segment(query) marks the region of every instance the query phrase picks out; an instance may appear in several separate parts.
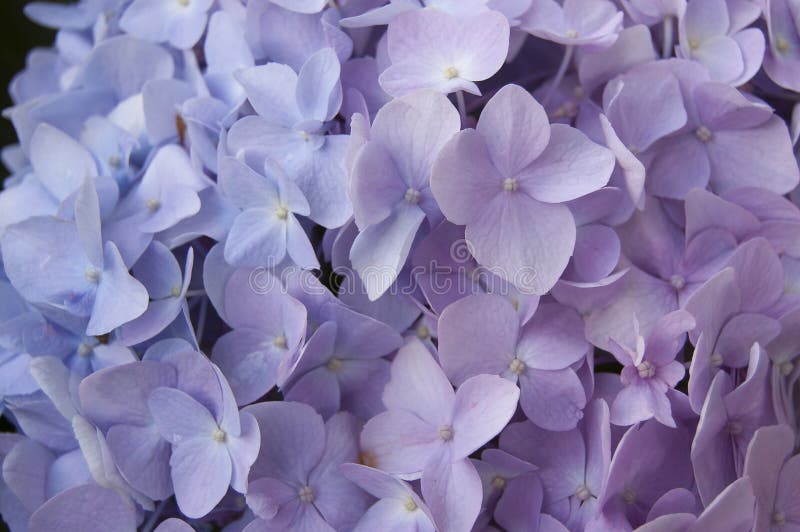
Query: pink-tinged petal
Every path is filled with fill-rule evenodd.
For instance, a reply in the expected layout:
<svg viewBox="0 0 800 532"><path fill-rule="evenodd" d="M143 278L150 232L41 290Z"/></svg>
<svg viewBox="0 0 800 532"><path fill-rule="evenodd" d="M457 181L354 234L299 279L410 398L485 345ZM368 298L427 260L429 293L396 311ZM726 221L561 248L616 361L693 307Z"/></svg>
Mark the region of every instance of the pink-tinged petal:
<svg viewBox="0 0 800 532"><path fill-rule="evenodd" d="M747 449L744 468L744 475L750 477L756 501L756 514L754 526L756 530L768 530L771 525L772 513L777 493L781 469L787 457L792 453L794 446L794 435L792 429L786 425L775 425L757 430Z"/></svg>
<svg viewBox="0 0 800 532"><path fill-rule="evenodd" d="M480 510L482 497L482 490L480 477L471 461L466 458L452 463L448 460L436 460L426 468L422 478L422 494L431 511L438 529L456 532L470 532Z"/></svg>
<svg viewBox="0 0 800 532"><path fill-rule="evenodd" d="M452 386L430 352L418 338L412 338L399 350L392 363L391 370L391 379L384 389L383 400L387 410L399 410L411 413L430 425L436 427L443 423L448 423L456 400Z"/></svg>
<svg viewBox="0 0 800 532"><path fill-rule="evenodd" d="M509 532L520 532L528 530L542 530L538 525L544 495L541 482L535 474L526 474L514 479L507 484L497 504L494 514L495 520Z"/></svg>
<svg viewBox="0 0 800 532"><path fill-rule="evenodd" d="M757 186L779 194L784 194L795 188L800 180L800 172L792 151L792 143L786 124L778 116L774 116L765 124L756 128L735 130L713 131L711 140L707 145L711 171L711 184L714 190L719 193L743 186Z"/></svg>
<svg viewBox="0 0 800 532"><path fill-rule="evenodd" d="M458 386L470 377L481 374L500 374L507 370L510 362L514 355L519 329L519 320L515 309L507 299L501 296L486 294L476 294L457 301L447 306L440 316L438 324L438 354L443 369L452 382Z"/></svg>
<svg viewBox="0 0 800 532"><path fill-rule="evenodd" d="M573 200L600 189L607 184L615 165L615 158L610 150L591 141L580 130L561 124L554 124L551 128L549 143L540 156L519 173L519 188L541 202L556 203Z"/></svg>
<svg viewBox="0 0 800 532"><path fill-rule="evenodd" d="M469 379L458 388L453 413L453 440L451 454L451 459L456 460L467 457L498 434L511 418L516 410L520 392L515 384L501 377L492 375L479 375Z"/></svg>
<svg viewBox="0 0 800 532"><path fill-rule="evenodd" d="M530 420L537 425L548 430L557 431L569 430L575 427L583 415L582 411L586 404L586 398L583 386L580 380L572 369L566 369L551 371L528 368L520 375L519 382L521 390L520 399L520 404L523 410Z"/></svg>
<svg viewBox="0 0 800 532"><path fill-rule="evenodd" d="M119 492L92 484L86 484L63 492L50 499L32 514L27 528L32 532L49 532L57 530L65 532L103 532L111 530L132 531L136 529L136 513L135 506L123 498Z"/></svg>
<svg viewBox="0 0 800 532"><path fill-rule="evenodd" d="M503 178L501 172L494 166L485 137L474 130L469 129L461 132L443 147L433 167L431 178L431 189L444 215L455 224L463 225L477 221L491 201L503 192Z"/></svg>
<svg viewBox="0 0 800 532"><path fill-rule="evenodd" d="M430 459L442 449L444 442L439 435L439 425L431 425L410 412L399 410L392 410L381 413L367 422L362 432L360 441L362 452L369 457L369 462L379 468L390 473L400 475L417 475L423 470Z"/></svg>
<svg viewBox="0 0 800 532"><path fill-rule="evenodd" d="M401 88L395 86L383 75L380 83L388 93L398 95L422 88L436 88L451 80L481 81L490 77L501 67L507 56L509 39L509 25L507 19L500 12L492 11L466 18L458 18L436 9L423 9L402 14L393 19L388 31L388 52L393 64L413 65L415 70L426 73L418 78L414 84L408 84ZM403 81L398 77L392 76L391 80Z"/></svg>
<svg viewBox="0 0 800 532"><path fill-rule="evenodd" d="M576 311L560 304L547 303L539 306L531 320L526 323L522 331L515 355L528 366L536 369L549 370L561 370L581 360L590 348L583 332L584 326L583 321Z"/></svg>
<svg viewBox="0 0 800 532"><path fill-rule="evenodd" d="M550 139L550 125L544 108L524 89L517 85L509 84L500 89L488 102L481 113L476 130L483 137L494 166L503 177L513 177L537 158L547 146Z"/></svg>
<svg viewBox="0 0 800 532"><path fill-rule="evenodd" d="M177 503L182 513L191 518L200 518L210 512L220 501L226 493L231 480L232 472L231 458L224 444L207 436L185 440L174 446L170 462L171 472Z"/></svg>
<svg viewBox="0 0 800 532"><path fill-rule="evenodd" d="M391 215L381 222L370 226L358 234L350 251L350 261L364 284L370 301L374 301L384 294L395 281L406 262L415 236L425 217L425 213L416 205L404 201L396 207Z"/></svg>
<svg viewBox="0 0 800 532"><path fill-rule="evenodd" d="M383 90L397 98L412 94L423 89L436 91L443 94L461 91L478 96L481 94L479 89L475 83L458 77L450 79L442 74L443 70L432 65L411 61L396 63L387 68L379 77L380 85Z"/></svg>
<svg viewBox="0 0 800 532"><path fill-rule="evenodd" d="M265 402L246 407L242 412L251 414L256 418L261 434L260 454L251 471L252 478L270 477L289 483L305 481L312 468L318 463L323 453L325 441L325 429L323 419L309 406L301 403L285 402Z"/></svg>
<svg viewBox="0 0 800 532"><path fill-rule="evenodd" d="M567 265L573 250L576 236L575 223L567 206L542 203L529 197L520 191L508 193L502 193L485 206L481 215L475 222L468 225L465 232L466 240L472 244L476 260L502 278L512 283L523 293L540 295L545 293L555 284Z"/></svg>

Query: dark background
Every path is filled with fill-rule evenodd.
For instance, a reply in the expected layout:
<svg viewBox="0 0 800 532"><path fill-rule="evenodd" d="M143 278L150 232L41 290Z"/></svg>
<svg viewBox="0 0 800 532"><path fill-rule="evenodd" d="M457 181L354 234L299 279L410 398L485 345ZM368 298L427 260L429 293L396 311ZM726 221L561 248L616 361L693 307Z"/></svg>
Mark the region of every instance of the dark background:
<svg viewBox="0 0 800 532"><path fill-rule="evenodd" d="M5 109L12 104L8 92L8 85L15 74L24 68L26 55L30 49L39 46L49 46L54 40L55 32L36 25L23 15L23 7L30 0L0 0L0 109ZM0 117L0 147L16 142L16 135L10 121ZM7 170L0 165L0 180L7 176ZM59 3L69 3L63 0L54 0Z"/></svg>

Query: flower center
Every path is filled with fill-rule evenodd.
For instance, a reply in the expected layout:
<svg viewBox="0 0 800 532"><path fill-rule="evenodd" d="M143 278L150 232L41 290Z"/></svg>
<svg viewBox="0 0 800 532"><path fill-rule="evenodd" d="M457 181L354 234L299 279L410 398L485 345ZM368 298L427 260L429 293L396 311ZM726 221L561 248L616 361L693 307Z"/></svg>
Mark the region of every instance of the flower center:
<svg viewBox="0 0 800 532"><path fill-rule="evenodd" d="M417 327L416 333L417 337L421 339L427 339L431 337L430 329L426 326L426 325L422 324Z"/></svg>
<svg viewBox="0 0 800 532"><path fill-rule="evenodd" d="M377 467L377 459L371 452L361 451L359 454L357 463L373 468Z"/></svg>
<svg viewBox="0 0 800 532"><path fill-rule="evenodd" d="M87 281L97 284L99 281L101 276L101 272L93 267L88 267L85 272L85 277Z"/></svg>
<svg viewBox="0 0 800 532"><path fill-rule="evenodd" d="M444 72L445 78L449 80L453 79L459 76L459 71L453 66L449 66L451 67L446 68Z"/></svg>
<svg viewBox="0 0 800 532"><path fill-rule="evenodd" d="M412 512L416 510L417 510L418 507L416 503L411 496L407 496L404 503L404 507L408 512Z"/></svg>
<svg viewBox="0 0 800 532"><path fill-rule="evenodd" d="M275 337L272 342L273 346L280 349L286 349L288 344L287 343L287 339L284 335L280 335L276 337Z"/></svg>
<svg viewBox="0 0 800 532"><path fill-rule="evenodd" d="M338 358L334 357L328 361L326 366L328 370L332 372L336 372L340 371L343 365L342 360Z"/></svg>
<svg viewBox="0 0 800 532"><path fill-rule="evenodd" d="M154 212L158 210L161 206L161 202L157 199L153 198L150 198L146 200L146 207L149 211Z"/></svg>
<svg viewBox="0 0 800 532"><path fill-rule="evenodd" d="M578 34L577 30L573 29L570 29L565 32L566 37L571 38L569 39L575 38L579 35Z"/></svg>
<svg viewBox="0 0 800 532"><path fill-rule="evenodd" d="M512 178L505 178L503 182L503 190L507 192L512 192L517 190L518 188L518 184L516 179Z"/></svg>
<svg viewBox="0 0 800 532"><path fill-rule="evenodd" d="M704 143L708 143L712 138L712 133L706 126L702 125L695 130L695 135L700 141Z"/></svg>
<svg viewBox="0 0 800 532"><path fill-rule="evenodd" d="M723 358L721 354L717 352L715 352L710 356L709 360L711 367L717 368L723 365Z"/></svg>
<svg viewBox="0 0 800 532"><path fill-rule="evenodd" d="M179 297L181 293L181 286L173 286L170 291L170 295L173 297Z"/></svg>
<svg viewBox="0 0 800 532"><path fill-rule="evenodd" d="M743 428L741 424L738 422L730 422L727 427L728 432L732 435L739 435L743 432Z"/></svg>
<svg viewBox="0 0 800 532"><path fill-rule="evenodd" d="M90 345L86 343L82 343L78 346L77 350L77 354L81 357L87 357L91 354L93 350L93 346Z"/></svg>
<svg viewBox="0 0 800 532"><path fill-rule="evenodd" d="M641 379L648 379L654 377L656 373L656 368L651 362L647 361L642 361L636 368Z"/></svg>
<svg viewBox="0 0 800 532"><path fill-rule="evenodd" d="M505 489L504 488L506 484L506 479L500 475L496 475L492 480L491 482L491 486L496 489L499 490Z"/></svg>
<svg viewBox="0 0 800 532"><path fill-rule="evenodd" d="M622 499L626 504L631 505L635 503L636 499L636 494L634 490L630 488L625 488L622 493Z"/></svg>
<svg viewBox="0 0 800 532"><path fill-rule="evenodd" d="M771 516L773 524L780 526L786 524L786 517L784 512L780 511L775 511Z"/></svg>
<svg viewBox="0 0 800 532"><path fill-rule="evenodd" d="M439 437L444 441L450 441L453 437L453 430L451 426L447 425L442 425L439 429Z"/></svg>
<svg viewBox="0 0 800 532"><path fill-rule="evenodd" d="M680 275L676 274L671 276L669 281L672 287L676 290L682 290L685 285L685 278Z"/></svg>
<svg viewBox="0 0 800 532"><path fill-rule="evenodd" d="M313 489L309 486L304 486L298 491L298 495L301 501L305 503L312 503L315 499L315 495Z"/></svg>
<svg viewBox="0 0 800 532"><path fill-rule="evenodd" d="M216 428L212 433L212 439L217 442L221 443L225 442L226 438L226 432L219 428Z"/></svg>
<svg viewBox="0 0 800 532"><path fill-rule="evenodd" d="M178 0L178 4L184 7L186 7L190 5L190 0Z"/></svg>
<svg viewBox="0 0 800 532"><path fill-rule="evenodd" d="M120 157L116 155L109 156L108 163L112 168L118 169L122 166L122 162Z"/></svg>
<svg viewBox="0 0 800 532"><path fill-rule="evenodd" d="M785 377L791 374L794 368L794 364L790 361L785 361L780 363L778 367L780 374Z"/></svg>
<svg viewBox="0 0 800 532"><path fill-rule="evenodd" d="M408 188L405 193L404 197L406 201L412 204L418 204L420 199L420 192L416 189L412 188Z"/></svg>
<svg viewBox="0 0 800 532"><path fill-rule="evenodd" d="M593 495L589 489L586 485L579 485L575 491L575 497L582 502L587 500Z"/></svg>
<svg viewBox="0 0 800 532"><path fill-rule="evenodd" d="M779 52L783 53L787 51L789 47L789 43L788 43L787 39L786 39L782 37L778 37L776 40L776 48L777 48Z"/></svg>
<svg viewBox="0 0 800 532"><path fill-rule="evenodd" d="M509 364L509 370L516 375L521 375L525 371L526 367L524 362L515 356Z"/></svg>
<svg viewBox="0 0 800 532"><path fill-rule="evenodd" d="M688 42L690 50L695 50L699 48L700 44L698 40L696 39L689 39L689 42Z"/></svg>
<svg viewBox="0 0 800 532"><path fill-rule="evenodd" d="M276 210L276 215L278 219L282 220L286 220L288 217L289 211L284 205L280 205Z"/></svg>

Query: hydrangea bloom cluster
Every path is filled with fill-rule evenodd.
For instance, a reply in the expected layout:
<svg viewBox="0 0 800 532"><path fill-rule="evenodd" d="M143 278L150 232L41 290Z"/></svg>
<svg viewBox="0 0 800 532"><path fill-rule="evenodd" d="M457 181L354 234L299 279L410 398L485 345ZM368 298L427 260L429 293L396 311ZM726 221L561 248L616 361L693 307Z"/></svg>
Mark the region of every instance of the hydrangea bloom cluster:
<svg viewBox="0 0 800 532"><path fill-rule="evenodd" d="M0 515L13 532L301 532L729 532L800 531L800 174L795 148L800 122L800 3L790 0L81 0L68 4L30 2L24 12L58 34L52 48L33 50L9 88L14 104L4 111L19 140L1 151L10 174L0 195L0 415Z"/></svg>

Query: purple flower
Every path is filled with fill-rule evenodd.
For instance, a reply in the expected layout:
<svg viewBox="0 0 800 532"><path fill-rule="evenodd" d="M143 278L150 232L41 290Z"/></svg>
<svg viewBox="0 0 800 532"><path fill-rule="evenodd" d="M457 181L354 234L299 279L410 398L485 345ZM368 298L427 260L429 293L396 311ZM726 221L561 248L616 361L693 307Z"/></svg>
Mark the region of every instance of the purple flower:
<svg viewBox="0 0 800 532"><path fill-rule="evenodd" d="M198 41L204 32L207 19L207 12L211 7L213 0L136 0L125 10L119 22L121 29L140 38L157 43L166 41L177 48L184 49L189 49Z"/></svg>
<svg viewBox="0 0 800 532"><path fill-rule="evenodd" d="M611 407L611 420L617 425L631 425L654 417L661 423L674 427L670 404L666 394L669 389L675 387L685 374L685 366L674 358L685 342L685 333L695 328L695 320L687 311L679 310L664 316L654 325L646 339L638 333L638 322L634 321L635 336L635 346L622 345L611 339L611 352L623 368L620 376L624 387L618 394Z"/></svg>
<svg viewBox="0 0 800 532"><path fill-rule="evenodd" d="M581 418L586 399L584 388L573 368L580 366L589 348L583 334L580 316L572 310L557 304L541 304L530 320L522 324L512 304L502 297L494 295L473 295L457 301L446 308L439 320L439 355L443 369L454 384L460 385L470 378L483 374L499 375L520 386L520 405L528 417L539 426L552 430L571 430Z"/></svg>
<svg viewBox="0 0 800 532"><path fill-rule="evenodd" d="M430 511L424 502L408 483L380 470L357 464L343 464L340 469L346 477L371 495L378 499L366 512L353 530L357 532L368 532L372 530L388 528L402 530L414 530L418 532L433 532L435 528Z"/></svg>
<svg viewBox="0 0 800 532"><path fill-rule="evenodd" d="M159 387L152 392L148 400L149 409L159 433L173 446L169 464L177 501L182 512L189 517L201 517L210 512L226 493L229 485L242 494L247 491L247 479L250 468L256 460L260 444L258 423L252 415L246 412L239 413L234 397L222 375L216 370L222 397L216 412L212 413L202 404L185 392L175 388Z"/></svg>
<svg viewBox="0 0 800 532"><path fill-rule="evenodd" d="M264 428L261 433L261 451L251 473L247 503L256 518L245 530L254 532L266 528L274 530L324 530L351 529L367 509L367 496L340 472L341 464L358 461L357 435L360 425L353 417L345 413L338 413L326 422L310 407L301 403L287 402L271 402L249 406L242 413L254 416Z"/></svg>
<svg viewBox="0 0 800 532"><path fill-rule="evenodd" d="M382 108L375 118L366 143L359 149L351 174L350 186L355 222L360 231L350 250L350 259L365 285L370 300L374 300L384 293L395 280L406 261L412 244L422 222L427 218L431 226L439 221L441 216L429 184L433 163L440 149L460 129L458 113L445 97L432 92L424 91L394 100Z"/></svg>
<svg viewBox="0 0 800 532"><path fill-rule="evenodd" d="M466 18L458 18L435 9L421 9L396 16L388 27L388 52L392 65L379 76L382 89L393 96L400 97L420 89L431 89L446 94L459 91L480 95L480 90L474 82L486 80L500 69L508 53L509 31L509 22L500 12L492 11Z"/></svg>
<svg viewBox="0 0 800 532"><path fill-rule="evenodd" d="M544 110L524 89L511 84L503 88L490 100L482 114L476 130L468 129L455 136L442 150L433 169L431 187L444 215L455 224L466 225L465 238L471 245L477 261L522 290L542 295L553 286L565 269L574 248L576 235L575 222L564 202L583 196L600 188L607 183L614 166L614 157L610 151L593 143L580 131L564 125L549 125Z"/></svg>
<svg viewBox="0 0 800 532"><path fill-rule="evenodd" d="M387 410L373 418L366 424L361 435L361 446L370 463L387 472L412 478L422 478L422 493L439 528L469 531L480 510L481 492L480 478L467 457L497 434L513 415L519 395L517 388L511 383L497 376L479 375L465 380L456 392L425 346L418 339L411 339L396 355L391 368L391 379L384 389L383 400Z"/></svg>

